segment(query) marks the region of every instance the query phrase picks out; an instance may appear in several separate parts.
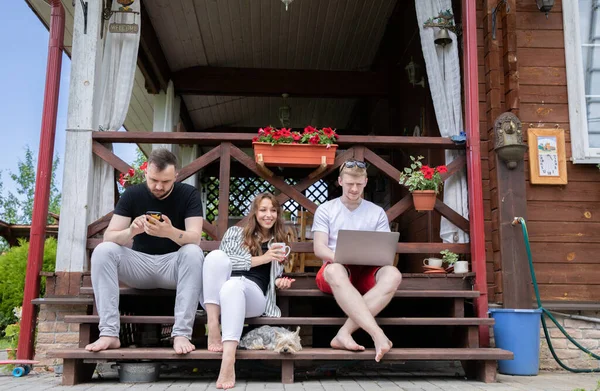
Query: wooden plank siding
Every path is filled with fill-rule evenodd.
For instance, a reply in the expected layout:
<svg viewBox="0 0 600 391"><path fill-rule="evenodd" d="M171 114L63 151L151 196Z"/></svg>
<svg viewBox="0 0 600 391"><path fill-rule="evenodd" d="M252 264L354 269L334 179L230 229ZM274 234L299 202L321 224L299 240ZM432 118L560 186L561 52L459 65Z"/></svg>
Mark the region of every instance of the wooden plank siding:
<svg viewBox="0 0 600 391"><path fill-rule="evenodd" d="M568 184L564 186L530 185L528 163L526 155L525 171L526 185L527 219L536 274L543 300L582 301L600 301L600 255L600 175L595 165L577 165L567 162ZM518 74L518 115L522 122L525 135L527 127L553 127L557 125L565 130L567 158L571 158L571 151L562 12L562 0L557 0L547 20L544 14L538 11L534 1L516 0L516 6L510 12L516 12L516 27ZM495 161L493 146L493 122L499 113L506 111L503 93L497 95L496 90L504 91L504 67L502 63L502 30L498 29L495 49L488 30L491 26L491 11L498 3L493 0L477 0L479 38L478 61L485 70L479 77L482 154L488 151L487 164L483 164L487 275L490 301L502 302L501 262L499 248L496 190L496 170L491 163ZM497 26L502 26L499 12ZM493 52L499 49L499 56Z"/></svg>

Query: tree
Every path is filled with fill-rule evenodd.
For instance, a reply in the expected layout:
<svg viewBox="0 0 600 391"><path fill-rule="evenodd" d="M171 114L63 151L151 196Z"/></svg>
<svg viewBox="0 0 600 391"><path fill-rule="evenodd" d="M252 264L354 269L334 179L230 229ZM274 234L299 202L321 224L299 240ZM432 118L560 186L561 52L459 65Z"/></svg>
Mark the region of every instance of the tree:
<svg viewBox="0 0 600 391"><path fill-rule="evenodd" d="M25 160L19 160L17 173L10 172L9 176L16 185L16 194L11 191L4 195L2 179L0 174L0 219L11 224L31 224L35 189L36 169L36 164L33 153L29 146L25 146ZM61 196L56 184L56 172L60 159L56 157L53 162L50 188L49 211L58 215L60 210ZM5 240L0 237L0 253L5 252L8 246ZM49 218L47 223L51 223L53 219Z"/></svg>

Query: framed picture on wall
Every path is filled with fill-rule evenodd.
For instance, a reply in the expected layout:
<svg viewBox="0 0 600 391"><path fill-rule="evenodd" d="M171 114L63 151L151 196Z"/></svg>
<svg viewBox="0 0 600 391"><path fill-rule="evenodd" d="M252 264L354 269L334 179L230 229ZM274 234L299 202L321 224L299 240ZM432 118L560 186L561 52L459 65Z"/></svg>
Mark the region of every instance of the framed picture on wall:
<svg viewBox="0 0 600 391"><path fill-rule="evenodd" d="M563 185L567 183L566 153L565 146L564 129L552 128L528 128L528 135L529 157L530 179L531 184Z"/></svg>

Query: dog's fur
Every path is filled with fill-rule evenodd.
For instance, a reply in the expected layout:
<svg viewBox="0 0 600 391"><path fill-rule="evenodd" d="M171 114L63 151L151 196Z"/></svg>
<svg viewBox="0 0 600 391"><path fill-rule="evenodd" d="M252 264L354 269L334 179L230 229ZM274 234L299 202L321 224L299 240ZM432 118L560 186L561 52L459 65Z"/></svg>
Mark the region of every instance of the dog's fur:
<svg viewBox="0 0 600 391"><path fill-rule="evenodd" d="M289 330L282 327L262 326L247 333L241 340L239 344L239 348L244 348L250 350L273 350L278 353L295 353L302 350L301 341L299 334L300 329L299 325L294 333Z"/></svg>

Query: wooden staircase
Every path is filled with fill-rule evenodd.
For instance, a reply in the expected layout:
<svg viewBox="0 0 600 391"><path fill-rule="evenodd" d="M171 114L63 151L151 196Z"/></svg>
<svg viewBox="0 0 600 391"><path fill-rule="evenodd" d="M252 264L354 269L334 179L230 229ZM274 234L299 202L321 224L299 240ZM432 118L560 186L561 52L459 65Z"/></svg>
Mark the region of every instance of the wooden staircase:
<svg viewBox="0 0 600 391"><path fill-rule="evenodd" d="M513 354L502 349L479 347L479 327L493 325L493 319L472 317L471 301L479 296L479 292L471 290L471 275L443 275L405 274L401 285L390 304L377 319L395 345L383 359L387 361L460 361L468 377L487 382L495 381L497 359L513 359ZM98 315L65 316L65 323L79 323L80 340L79 348L53 351L52 356L64 359L63 385L72 385L90 380L95 366L95 362L145 360L165 361L174 360L220 360L221 354L207 351L203 334L206 318L202 315L196 316L194 341L198 350L184 356L178 355L169 347L140 347L135 331L141 328L160 330L168 329L173 323L174 290L139 290L122 286L121 291L122 348L94 353L85 351L82 347L98 338ZM238 360L270 360L281 361L282 383L294 383L294 362L310 360L346 360L369 361L375 358L374 348L360 352L352 352L330 349L324 341L332 339L326 333L344 323L345 318L331 297L320 292L316 287L313 273L291 274L296 280L293 289L278 291L278 303L282 311L282 318L254 318L245 320L249 326L260 325L302 326L303 350L295 354L285 355L267 351L238 351ZM89 275L84 277L80 300L93 294ZM139 346L134 349L126 347L133 343ZM38 299L40 304L53 298Z"/></svg>

